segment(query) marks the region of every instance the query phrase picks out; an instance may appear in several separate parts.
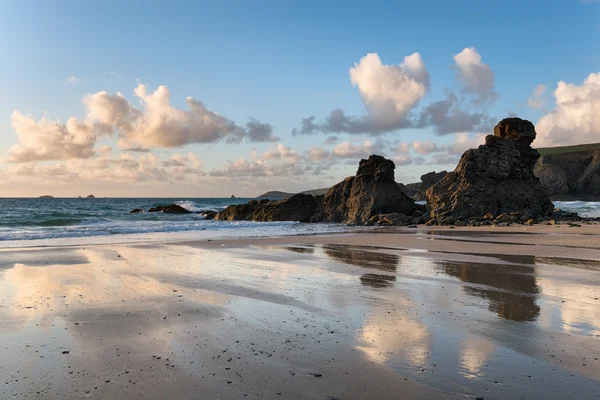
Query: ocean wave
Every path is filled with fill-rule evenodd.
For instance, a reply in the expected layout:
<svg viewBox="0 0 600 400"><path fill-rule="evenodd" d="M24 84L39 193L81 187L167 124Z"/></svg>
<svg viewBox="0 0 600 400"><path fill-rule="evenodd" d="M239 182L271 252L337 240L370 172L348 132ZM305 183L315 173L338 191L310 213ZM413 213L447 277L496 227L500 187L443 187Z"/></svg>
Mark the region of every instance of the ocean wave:
<svg viewBox="0 0 600 400"><path fill-rule="evenodd" d="M85 221L83 220L85 219L75 218L60 218L56 219L52 219L43 221L36 223L32 223L32 225L43 226L41 227L62 226L67 226L80 224Z"/></svg>
<svg viewBox="0 0 600 400"><path fill-rule="evenodd" d="M209 211L209 210L216 211L221 211L225 209L229 204L225 205L219 205L203 203L199 204L193 201L178 201L174 203L192 212Z"/></svg>
<svg viewBox="0 0 600 400"><path fill-rule="evenodd" d="M187 233L191 238L210 237L240 237L273 236L300 234L340 232L348 229L344 224L311 224L295 222L265 222L243 221L209 221L202 219L192 219L194 220L164 221L121 221L97 225L77 225L60 228L56 226L39 229L0 229L0 242L32 240L45 240L75 238L120 235L170 233Z"/></svg>

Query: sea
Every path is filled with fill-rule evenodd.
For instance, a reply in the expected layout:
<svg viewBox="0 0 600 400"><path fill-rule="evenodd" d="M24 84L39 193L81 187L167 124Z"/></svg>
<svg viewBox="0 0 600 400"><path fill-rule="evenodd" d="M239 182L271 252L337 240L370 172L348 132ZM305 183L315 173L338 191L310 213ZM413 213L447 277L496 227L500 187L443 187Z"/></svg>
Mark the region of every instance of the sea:
<svg viewBox="0 0 600 400"><path fill-rule="evenodd" d="M354 229L343 224L314 224L290 222L215 221L206 219L201 215L194 212L206 210L220 211L233 204L245 203L251 199L241 198L89 198L0 198L0 247L28 247L89 244L96 243L140 242L174 240L199 240L217 238L268 237L278 236L344 232ZM600 217L600 202L566 201L556 201L555 206L564 210L578 212L582 217ZM147 210L152 207L175 203L195 213L182 215L143 212L131 214L130 211L136 208Z"/></svg>

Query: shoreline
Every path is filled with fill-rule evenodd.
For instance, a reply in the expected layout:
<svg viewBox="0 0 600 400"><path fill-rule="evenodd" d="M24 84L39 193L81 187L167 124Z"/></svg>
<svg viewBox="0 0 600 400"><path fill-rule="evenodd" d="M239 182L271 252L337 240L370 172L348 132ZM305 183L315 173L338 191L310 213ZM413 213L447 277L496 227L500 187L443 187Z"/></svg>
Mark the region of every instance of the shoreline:
<svg viewBox="0 0 600 400"><path fill-rule="evenodd" d="M128 245L146 245L182 244L213 247L217 245L225 244L242 246L247 244L274 243L284 244L293 242L304 243L331 243L343 238L354 236L369 238L373 235L401 235L406 238L422 235L434 235L443 236L438 240L451 240L446 237L452 237L465 236L472 241L478 241L475 237L497 236L501 238L513 235L536 237L540 239L546 237L538 243L534 240L525 240L531 244L553 245L561 242L555 237L578 236L585 237L574 242L572 238L560 244L564 247L600 250L600 223L593 222L571 227L566 223L554 225L525 225L515 224L511 226L428 226L419 223L416 228L385 226L374 227L352 226L347 226L347 230L330 232L302 233L294 233L278 235L252 236L226 236L211 238L207 237L195 238L185 237L195 231L171 232L153 232L148 235L134 234L127 234L28 240L14 240L0 241L0 251L26 249L71 248L95 246ZM21 246L3 246L3 244L26 244L30 242L47 242L39 245ZM100 239L99 243L76 243L83 240L93 242ZM590 243L598 235L597 245ZM118 241L101 240L114 238ZM503 243L500 239L496 243ZM367 240L374 244L372 239ZM75 243L62 243L71 241Z"/></svg>

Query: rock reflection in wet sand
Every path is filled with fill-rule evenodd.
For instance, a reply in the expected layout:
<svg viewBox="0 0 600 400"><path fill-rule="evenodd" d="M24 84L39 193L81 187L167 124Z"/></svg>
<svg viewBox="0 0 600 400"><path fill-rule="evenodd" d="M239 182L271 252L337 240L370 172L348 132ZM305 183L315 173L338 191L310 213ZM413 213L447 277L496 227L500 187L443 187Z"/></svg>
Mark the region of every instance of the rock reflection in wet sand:
<svg viewBox="0 0 600 400"><path fill-rule="evenodd" d="M348 268L347 273L360 274L361 285L387 290L388 294L370 307L357 339L357 346L367 357L432 386L446 389L451 387L470 395L485 393L484 398L519 398L528 392L530 398L559 398L574 390L586 399L600 387L600 365L588 370L586 360L590 355L574 347L590 348L587 337L562 336L562 332L584 334L584 324L553 324L554 331L539 330L547 323L537 323L541 315L562 315L563 321L578 314L569 311L569 307L584 313L587 322L599 316L598 312L590 311L585 299L599 282L597 277L564 286L560 297L572 295L567 302L543 300L544 290L557 297L555 288L561 279L552 277L553 271L538 271L537 265L573 266L593 270L597 261L559 260L521 255L504 258L487 255L491 263L443 260L443 254L410 252L387 253L390 249L380 250L363 246L323 245L322 254L345 264L362 267L368 272ZM534 392L523 391L523 385L534 385ZM555 353L562 352L562 357L548 355L548 347ZM597 330L588 322L587 335ZM514 325L498 324L503 320L514 321ZM571 384L562 385L567 375ZM567 268L562 274L574 272ZM469 298L482 300L473 303ZM581 364L572 361L581 358Z"/></svg>
<svg viewBox="0 0 600 400"><path fill-rule="evenodd" d="M437 261L439 268L448 275L458 278L463 282L470 283L475 285L464 287L465 292L470 295L481 297L489 302L489 309L502 318L518 321L536 321L541 308L536 304L536 297L540 290L536 283L535 266L496 265L492 264L451 262Z"/></svg>

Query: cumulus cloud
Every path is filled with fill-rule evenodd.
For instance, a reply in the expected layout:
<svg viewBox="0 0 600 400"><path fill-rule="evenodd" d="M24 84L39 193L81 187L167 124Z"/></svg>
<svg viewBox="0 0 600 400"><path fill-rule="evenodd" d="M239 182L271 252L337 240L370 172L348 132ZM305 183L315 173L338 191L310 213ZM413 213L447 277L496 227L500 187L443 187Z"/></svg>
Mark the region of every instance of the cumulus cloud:
<svg viewBox="0 0 600 400"><path fill-rule="evenodd" d="M460 85L459 96L450 90L446 90L446 98L427 105L416 116L412 113L429 90L430 77L419 52L406 57L400 65L384 65L378 54L369 53L350 69L351 83L358 88L366 113L362 116L351 116L341 109L334 109L320 122L313 116L302 119L300 127L292 131L293 135L311 134L319 132L380 135L385 133L407 128L423 128L432 127L437 135L442 135L468 131L473 132L491 129L492 120L487 114L486 107L496 99L494 73L488 64L483 62L480 54L473 48L466 48L454 56L457 73L456 77ZM466 105L477 110L467 110Z"/></svg>
<svg viewBox="0 0 600 400"><path fill-rule="evenodd" d="M241 141L246 132L233 122L206 108L203 103L189 96L186 100L189 110L180 110L170 105L170 92L167 86L160 86L153 92L149 92L145 85L141 84L133 91L140 100L144 109L139 116L133 118L134 122L132 126L121 130L119 142L121 147L160 148L178 147L193 143L210 143L225 139L229 142L237 142Z"/></svg>
<svg viewBox="0 0 600 400"><path fill-rule="evenodd" d="M98 123L104 129L110 132L113 129L127 131L131 131L136 121L142 114L140 111L131 106L131 105L120 92L112 95L105 91L101 91L94 94L84 96L82 100L88 111L88 120Z"/></svg>
<svg viewBox="0 0 600 400"><path fill-rule="evenodd" d="M496 99L497 95L495 91L494 73L490 66L482 62L482 58L475 48L472 47L464 49L459 53L454 56L457 72L457 77L461 83L465 92L477 95L480 102L492 102Z"/></svg>
<svg viewBox="0 0 600 400"><path fill-rule="evenodd" d="M238 142L245 140L252 142L272 142L279 139L273 135L273 127L251 117L245 126L241 126L213 111L208 110L201 102L191 97L186 99L189 110L180 110L170 105L170 90L165 86L161 86L151 93L145 85L141 84L134 91L142 105L142 109L135 108L121 93L111 94L105 91L84 96L82 100L87 109L87 114L83 122L71 117L65 124L43 118L38 121L17 111L13 113L11 118L12 124L19 138L19 143L10 149L10 160L14 162L27 162L37 160L62 160L74 158L88 158L93 156L95 143L99 136L117 134L119 146L130 151L158 148L180 147L191 143Z"/></svg>
<svg viewBox="0 0 600 400"><path fill-rule="evenodd" d="M552 146L600 142L600 72L588 75L582 84L578 85L561 81L558 84L554 92L556 106L552 111L541 118L536 125L537 137L534 143L538 146Z"/></svg>
<svg viewBox="0 0 600 400"><path fill-rule="evenodd" d="M280 143L276 146L271 146L271 149L262 154L259 158L266 160L281 160L292 163L300 161L302 158L302 156L294 150Z"/></svg>
<svg viewBox="0 0 600 400"><path fill-rule="evenodd" d="M82 82L83 80L74 76L71 76L67 78L64 83L67 85L75 85Z"/></svg>
<svg viewBox="0 0 600 400"><path fill-rule="evenodd" d="M412 143L412 146L415 151L420 154L425 155L429 154L438 150L438 146L436 143L428 141L416 141Z"/></svg>
<svg viewBox="0 0 600 400"><path fill-rule="evenodd" d="M433 127L436 134L443 135L461 132L479 130L485 130L491 128L492 120L483 112L468 112L463 110L455 93L447 90L446 99L434 102L425 107L420 113L418 120L415 121L415 127L421 128L428 127Z"/></svg>
<svg viewBox="0 0 600 400"><path fill-rule="evenodd" d="M349 70L351 83L358 88L361 98L366 110L366 116L350 116L340 109L332 110L322 123L317 123L315 116L302 119L300 128L292 131L293 135L321 132L361 134L372 134L376 135L396 130L410 125L406 117L410 110L416 106L425 95L429 88L429 74L418 52L406 57L400 65L384 65L377 53L369 53L364 57Z"/></svg>
<svg viewBox="0 0 600 400"><path fill-rule="evenodd" d="M343 159L366 158L370 155L375 153L380 154L383 150L382 145L374 142L370 140L364 142L356 145L349 141L342 142L334 147L331 152L331 156L336 158Z"/></svg>
<svg viewBox="0 0 600 400"><path fill-rule="evenodd" d="M39 160L62 160L74 158L88 158L93 156L96 139L94 126L86 122L80 122L75 118L71 118L64 124L43 118L36 121L31 115L24 115L17 111L11 114L11 123L19 139L19 144L12 146L9 151L9 162L29 162Z"/></svg>
<svg viewBox="0 0 600 400"><path fill-rule="evenodd" d="M330 152L320 147L313 147L308 150L307 151L306 153L309 159L314 162L318 162L322 161L326 159L330 156Z"/></svg>
<svg viewBox="0 0 600 400"><path fill-rule="evenodd" d="M278 141L279 137L273 136L273 128L270 124L266 123L262 123L254 118L250 118L250 121L246 125L247 135L249 142L269 142Z"/></svg>
<svg viewBox="0 0 600 400"><path fill-rule="evenodd" d="M545 100L544 96L546 92L546 86L541 84L535 87L532 93L532 96L528 98L528 102L527 103L531 108L540 109L544 107L546 99Z"/></svg>

